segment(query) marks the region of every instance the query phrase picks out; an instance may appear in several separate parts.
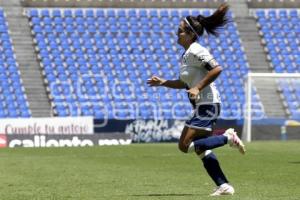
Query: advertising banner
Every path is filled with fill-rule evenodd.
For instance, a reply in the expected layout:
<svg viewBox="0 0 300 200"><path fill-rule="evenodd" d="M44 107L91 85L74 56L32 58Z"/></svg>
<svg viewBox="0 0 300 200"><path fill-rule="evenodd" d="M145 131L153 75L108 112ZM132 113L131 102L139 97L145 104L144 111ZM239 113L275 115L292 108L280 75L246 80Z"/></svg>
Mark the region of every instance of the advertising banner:
<svg viewBox="0 0 300 200"><path fill-rule="evenodd" d="M9 135L14 134L72 134L94 134L94 126L93 117L52 117L50 118L28 118L6 119L0 119L0 134L5 134Z"/></svg>
<svg viewBox="0 0 300 200"><path fill-rule="evenodd" d="M133 142L141 143L148 142L176 142L179 140L180 136L186 122L182 120L164 119L138 119L136 120L108 120L104 127L101 120L94 120L95 124L95 133L113 133L117 132L121 133L125 133L131 136ZM224 133L226 129L230 127L236 129L240 134L241 130L241 126L236 126L236 121L232 120L218 120L217 124L214 128L214 134L218 135ZM98 123L102 125L98 127Z"/></svg>
<svg viewBox="0 0 300 200"><path fill-rule="evenodd" d="M42 147L88 147L108 145L126 145L131 144L131 136L124 134L120 134L114 133L116 134L105 134L83 135L30 135L26 134L4 135L0 135L0 148L4 148L7 147L11 148L22 147L33 147L37 148Z"/></svg>
<svg viewBox="0 0 300 200"><path fill-rule="evenodd" d="M125 128L125 133L131 135L132 138L134 142L165 142L178 141L185 123L184 121L176 120L136 120L127 124Z"/></svg>

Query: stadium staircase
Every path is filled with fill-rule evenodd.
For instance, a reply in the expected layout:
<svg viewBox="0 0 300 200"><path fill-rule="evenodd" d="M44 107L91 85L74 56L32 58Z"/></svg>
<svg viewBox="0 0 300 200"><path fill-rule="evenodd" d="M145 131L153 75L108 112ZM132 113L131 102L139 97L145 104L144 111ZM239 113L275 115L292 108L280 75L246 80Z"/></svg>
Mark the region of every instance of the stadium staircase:
<svg viewBox="0 0 300 200"><path fill-rule="evenodd" d="M235 19L245 51L250 67L251 72L262 73L272 73L267 60L267 56L260 41L262 41L258 31L254 17L249 17L249 11L246 0L243 1L239 0L229 0L230 5L232 10L236 17ZM266 82L264 81L256 81L254 84L256 88L258 94L264 106L265 112L268 117L284 117L285 113L282 101L279 94L276 89L277 88L277 84L274 79ZM269 100L272 99L272 101Z"/></svg>
<svg viewBox="0 0 300 200"><path fill-rule="evenodd" d="M32 117L47 117L51 115L50 112L51 112L49 100L46 94L46 90L44 84L41 73L41 71L34 48L33 41L31 35L30 28L27 17L23 15L23 8L21 5L19 0L12 0L3 2L3 8L5 12L9 26L10 34L13 43L17 61L20 66L21 75L29 103L29 106L32 113Z"/></svg>

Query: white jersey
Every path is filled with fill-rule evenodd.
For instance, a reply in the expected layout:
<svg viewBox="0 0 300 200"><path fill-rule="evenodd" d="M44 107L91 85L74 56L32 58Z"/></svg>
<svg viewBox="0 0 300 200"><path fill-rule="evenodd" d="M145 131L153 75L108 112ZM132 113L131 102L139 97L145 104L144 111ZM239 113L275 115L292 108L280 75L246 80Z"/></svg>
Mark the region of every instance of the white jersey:
<svg viewBox="0 0 300 200"><path fill-rule="evenodd" d="M182 58L180 70L180 79L190 88L195 87L206 75L209 71L219 65L207 49L202 46L199 43L193 42L183 55ZM214 103L221 103L221 102L218 90L217 90L214 82L204 88L199 94L195 101L197 105L201 104Z"/></svg>

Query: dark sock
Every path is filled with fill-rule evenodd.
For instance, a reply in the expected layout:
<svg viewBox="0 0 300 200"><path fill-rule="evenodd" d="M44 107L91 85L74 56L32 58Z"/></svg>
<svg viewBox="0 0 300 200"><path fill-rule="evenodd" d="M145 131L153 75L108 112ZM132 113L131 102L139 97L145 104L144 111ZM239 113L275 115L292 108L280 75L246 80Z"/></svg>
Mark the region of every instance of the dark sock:
<svg viewBox="0 0 300 200"><path fill-rule="evenodd" d="M219 136L214 136L202 139L195 140L194 143L195 150L196 152L200 150L208 150L213 149L222 146L226 145L228 140L226 136L221 135Z"/></svg>
<svg viewBox="0 0 300 200"><path fill-rule="evenodd" d="M209 175L213 180L218 187L224 183L228 183L228 181L223 173L218 161L216 157L213 153L211 153L209 154L203 158L202 157L203 164L206 170Z"/></svg>

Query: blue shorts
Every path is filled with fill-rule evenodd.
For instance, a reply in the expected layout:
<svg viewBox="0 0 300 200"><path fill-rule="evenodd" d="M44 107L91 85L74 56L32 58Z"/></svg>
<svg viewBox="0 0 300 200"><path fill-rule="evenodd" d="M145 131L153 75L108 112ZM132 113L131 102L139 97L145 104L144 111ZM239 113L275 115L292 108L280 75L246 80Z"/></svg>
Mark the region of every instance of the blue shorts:
<svg viewBox="0 0 300 200"><path fill-rule="evenodd" d="M220 114L220 104L218 103L212 103L214 104L209 104L197 105L190 119L186 121L185 126L192 128L205 130L210 131L212 131L213 127L215 124Z"/></svg>

